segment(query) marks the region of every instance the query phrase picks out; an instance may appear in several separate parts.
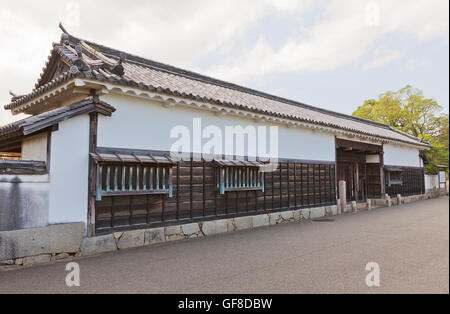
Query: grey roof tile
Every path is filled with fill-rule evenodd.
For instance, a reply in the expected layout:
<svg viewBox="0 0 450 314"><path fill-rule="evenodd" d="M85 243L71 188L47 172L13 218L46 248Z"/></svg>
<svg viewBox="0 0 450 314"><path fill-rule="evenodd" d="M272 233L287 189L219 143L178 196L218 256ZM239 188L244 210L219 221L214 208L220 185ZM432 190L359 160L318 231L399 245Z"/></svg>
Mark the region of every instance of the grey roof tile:
<svg viewBox="0 0 450 314"><path fill-rule="evenodd" d="M80 76L130 86L135 86L141 88L219 104L236 108L332 127L364 134L417 145L427 146L429 145L412 136L394 129L389 126L314 107L298 102L286 99L215 79L168 65L128 54L122 64L124 72L123 77L111 72L111 64L112 60L118 61L122 52L94 43L82 40L69 35L69 47L67 43L54 44L54 50L68 62L74 65L79 57L74 52L74 47L79 44L85 47L81 59L88 64L91 70L77 73L67 73L49 82L38 81L37 88L27 95L5 106L6 109L12 109L40 94L71 78Z"/></svg>

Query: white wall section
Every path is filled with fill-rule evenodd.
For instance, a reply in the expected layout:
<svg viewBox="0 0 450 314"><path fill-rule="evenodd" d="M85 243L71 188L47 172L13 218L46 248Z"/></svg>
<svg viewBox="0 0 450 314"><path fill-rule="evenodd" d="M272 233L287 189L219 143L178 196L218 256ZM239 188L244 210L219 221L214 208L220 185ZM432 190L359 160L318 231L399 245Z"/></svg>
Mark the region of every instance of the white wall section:
<svg viewBox="0 0 450 314"><path fill-rule="evenodd" d="M401 145L385 144L384 147L384 164L393 166L416 167L421 167L420 159L419 154L419 149L409 147Z"/></svg>
<svg viewBox="0 0 450 314"><path fill-rule="evenodd" d="M24 138L22 145L22 160L43 161L47 161L47 132L46 132L35 135Z"/></svg>
<svg viewBox="0 0 450 314"><path fill-rule="evenodd" d="M176 139L170 138L170 130L176 126L186 126L193 134L193 118L201 118L203 129L208 126L217 126L225 135L225 126L232 126L252 127L267 126L268 136L271 124L229 115L216 115L210 112L176 106L167 108L158 103L148 100L111 94L102 96L102 100L117 108L111 117L99 116L98 139L98 147L105 147L169 151ZM306 160L335 161L335 135L297 128L288 128L279 124L278 132L279 146L279 157ZM204 139L203 144L209 140ZM193 148L193 152L199 152Z"/></svg>
<svg viewBox="0 0 450 314"><path fill-rule="evenodd" d="M89 116L87 115L78 116L60 123L59 130L52 133L51 148L50 179L49 224L76 222L82 222L86 223L87 219L88 183L89 137Z"/></svg>
<svg viewBox="0 0 450 314"><path fill-rule="evenodd" d="M439 189L439 176L437 175L433 175L425 174L425 187L426 191L432 190L434 188Z"/></svg>

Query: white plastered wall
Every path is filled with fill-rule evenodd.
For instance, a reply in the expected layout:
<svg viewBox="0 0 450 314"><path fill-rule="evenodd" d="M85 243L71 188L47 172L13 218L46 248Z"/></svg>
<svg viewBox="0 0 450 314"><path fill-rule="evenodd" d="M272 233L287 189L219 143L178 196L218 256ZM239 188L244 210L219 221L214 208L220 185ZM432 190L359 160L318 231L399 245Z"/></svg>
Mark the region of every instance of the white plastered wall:
<svg viewBox="0 0 450 314"><path fill-rule="evenodd" d="M438 189L439 187L439 176L437 175L432 175L426 174L425 177L425 187L426 191L431 190L434 188Z"/></svg>
<svg viewBox="0 0 450 314"><path fill-rule="evenodd" d="M47 161L47 133L46 132L27 137L23 140L22 147L22 160L43 161Z"/></svg>
<svg viewBox="0 0 450 314"><path fill-rule="evenodd" d="M407 146L402 145L388 144L384 144L384 164L392 166L415 167L421 167L421 161L419 155L419 149Z"/></svg>
<svg viewBox="0 0 450 314"><path fill-rule="evenodd" d="M170 138L170 130L177 125L182 125L188 127L192 131L193 118L202 118L202 128L212 125L218 126L225 135L225 126L235 126L239 125L243 127L252 126L256 127L261 125L270 126L270 123L259 123L252 120L229 115L221 116L202 110L196 110L179 106L167 108L158 103L149 100L112 94L102 96L102 100L117 108L111 117L99 116L98 135L98 147L169 151L175 139ZM329 161L335 161L335 135L298 128L288 128L279 124L279 146L279 157L304 160Z"/></svg>
<svg viewBox="0 0 450 314"><path fill-rule="evenodd" d="M49 224L76 222L87 222L88 180L89 142L89 115L86 114L69 119L60 123L58 131L52 132L51 145L50 178L49 213Z"/></svg>

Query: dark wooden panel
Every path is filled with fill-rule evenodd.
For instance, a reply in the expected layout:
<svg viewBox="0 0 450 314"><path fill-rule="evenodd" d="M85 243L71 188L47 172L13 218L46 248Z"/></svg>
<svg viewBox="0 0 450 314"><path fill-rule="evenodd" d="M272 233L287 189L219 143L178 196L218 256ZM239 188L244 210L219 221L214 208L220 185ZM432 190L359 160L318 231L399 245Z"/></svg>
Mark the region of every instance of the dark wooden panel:
<svg viewBox="0 0 450 314"><path fill-rule="evenodd" d="M96 202L97 213L96 218L96 230L99 235L120 230L161 226L217 218L241 216L269 212L323 205L336 204L335 165L323 163L312 164L286 161L281 163L275 171L264 175L264 191L230 191L221 196L217 187L214 168L211 163L197 160L191 161L184 160L176 164L173 168L173 198L163 195L107 196Z"/></svg>
<svg viewBox="0 0 450 314"><path fill-rule="evenodd" d="M394 197L398 194L405 195L405 196L412 195L416 195L425 193L424 173L424 169L422 168L398 167L397 170L401 171L402 180L402 184L394 184L389 186L387 179L388 176L386 176L386 182L385 186L386 194L388 194L392 197Z"/></svg>

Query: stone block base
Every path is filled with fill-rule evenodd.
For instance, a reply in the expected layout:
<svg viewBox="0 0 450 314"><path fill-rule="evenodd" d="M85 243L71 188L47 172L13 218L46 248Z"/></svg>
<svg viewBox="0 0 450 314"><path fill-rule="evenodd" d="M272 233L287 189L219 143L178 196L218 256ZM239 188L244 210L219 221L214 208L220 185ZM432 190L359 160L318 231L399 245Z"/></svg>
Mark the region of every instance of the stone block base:
<svg viewBox="0 0 450 314"><path fill-rule="evenodd" d="M287 211L256 215L223 219L156 228L119 232L112 234L83 239L84 223L50 226L45 228L0 232L0 267L10 267L16 265L28 265L70 258L77 256L84 256L157 244L225 233L311 219L316 219L340 214L339 205L288 210ZM405 196L382 199L372 199L365 203L347 204L348 213L352 210L371 210L375 207L387 207L427 199L435 196L428 194L423 195Z"/></svg>

